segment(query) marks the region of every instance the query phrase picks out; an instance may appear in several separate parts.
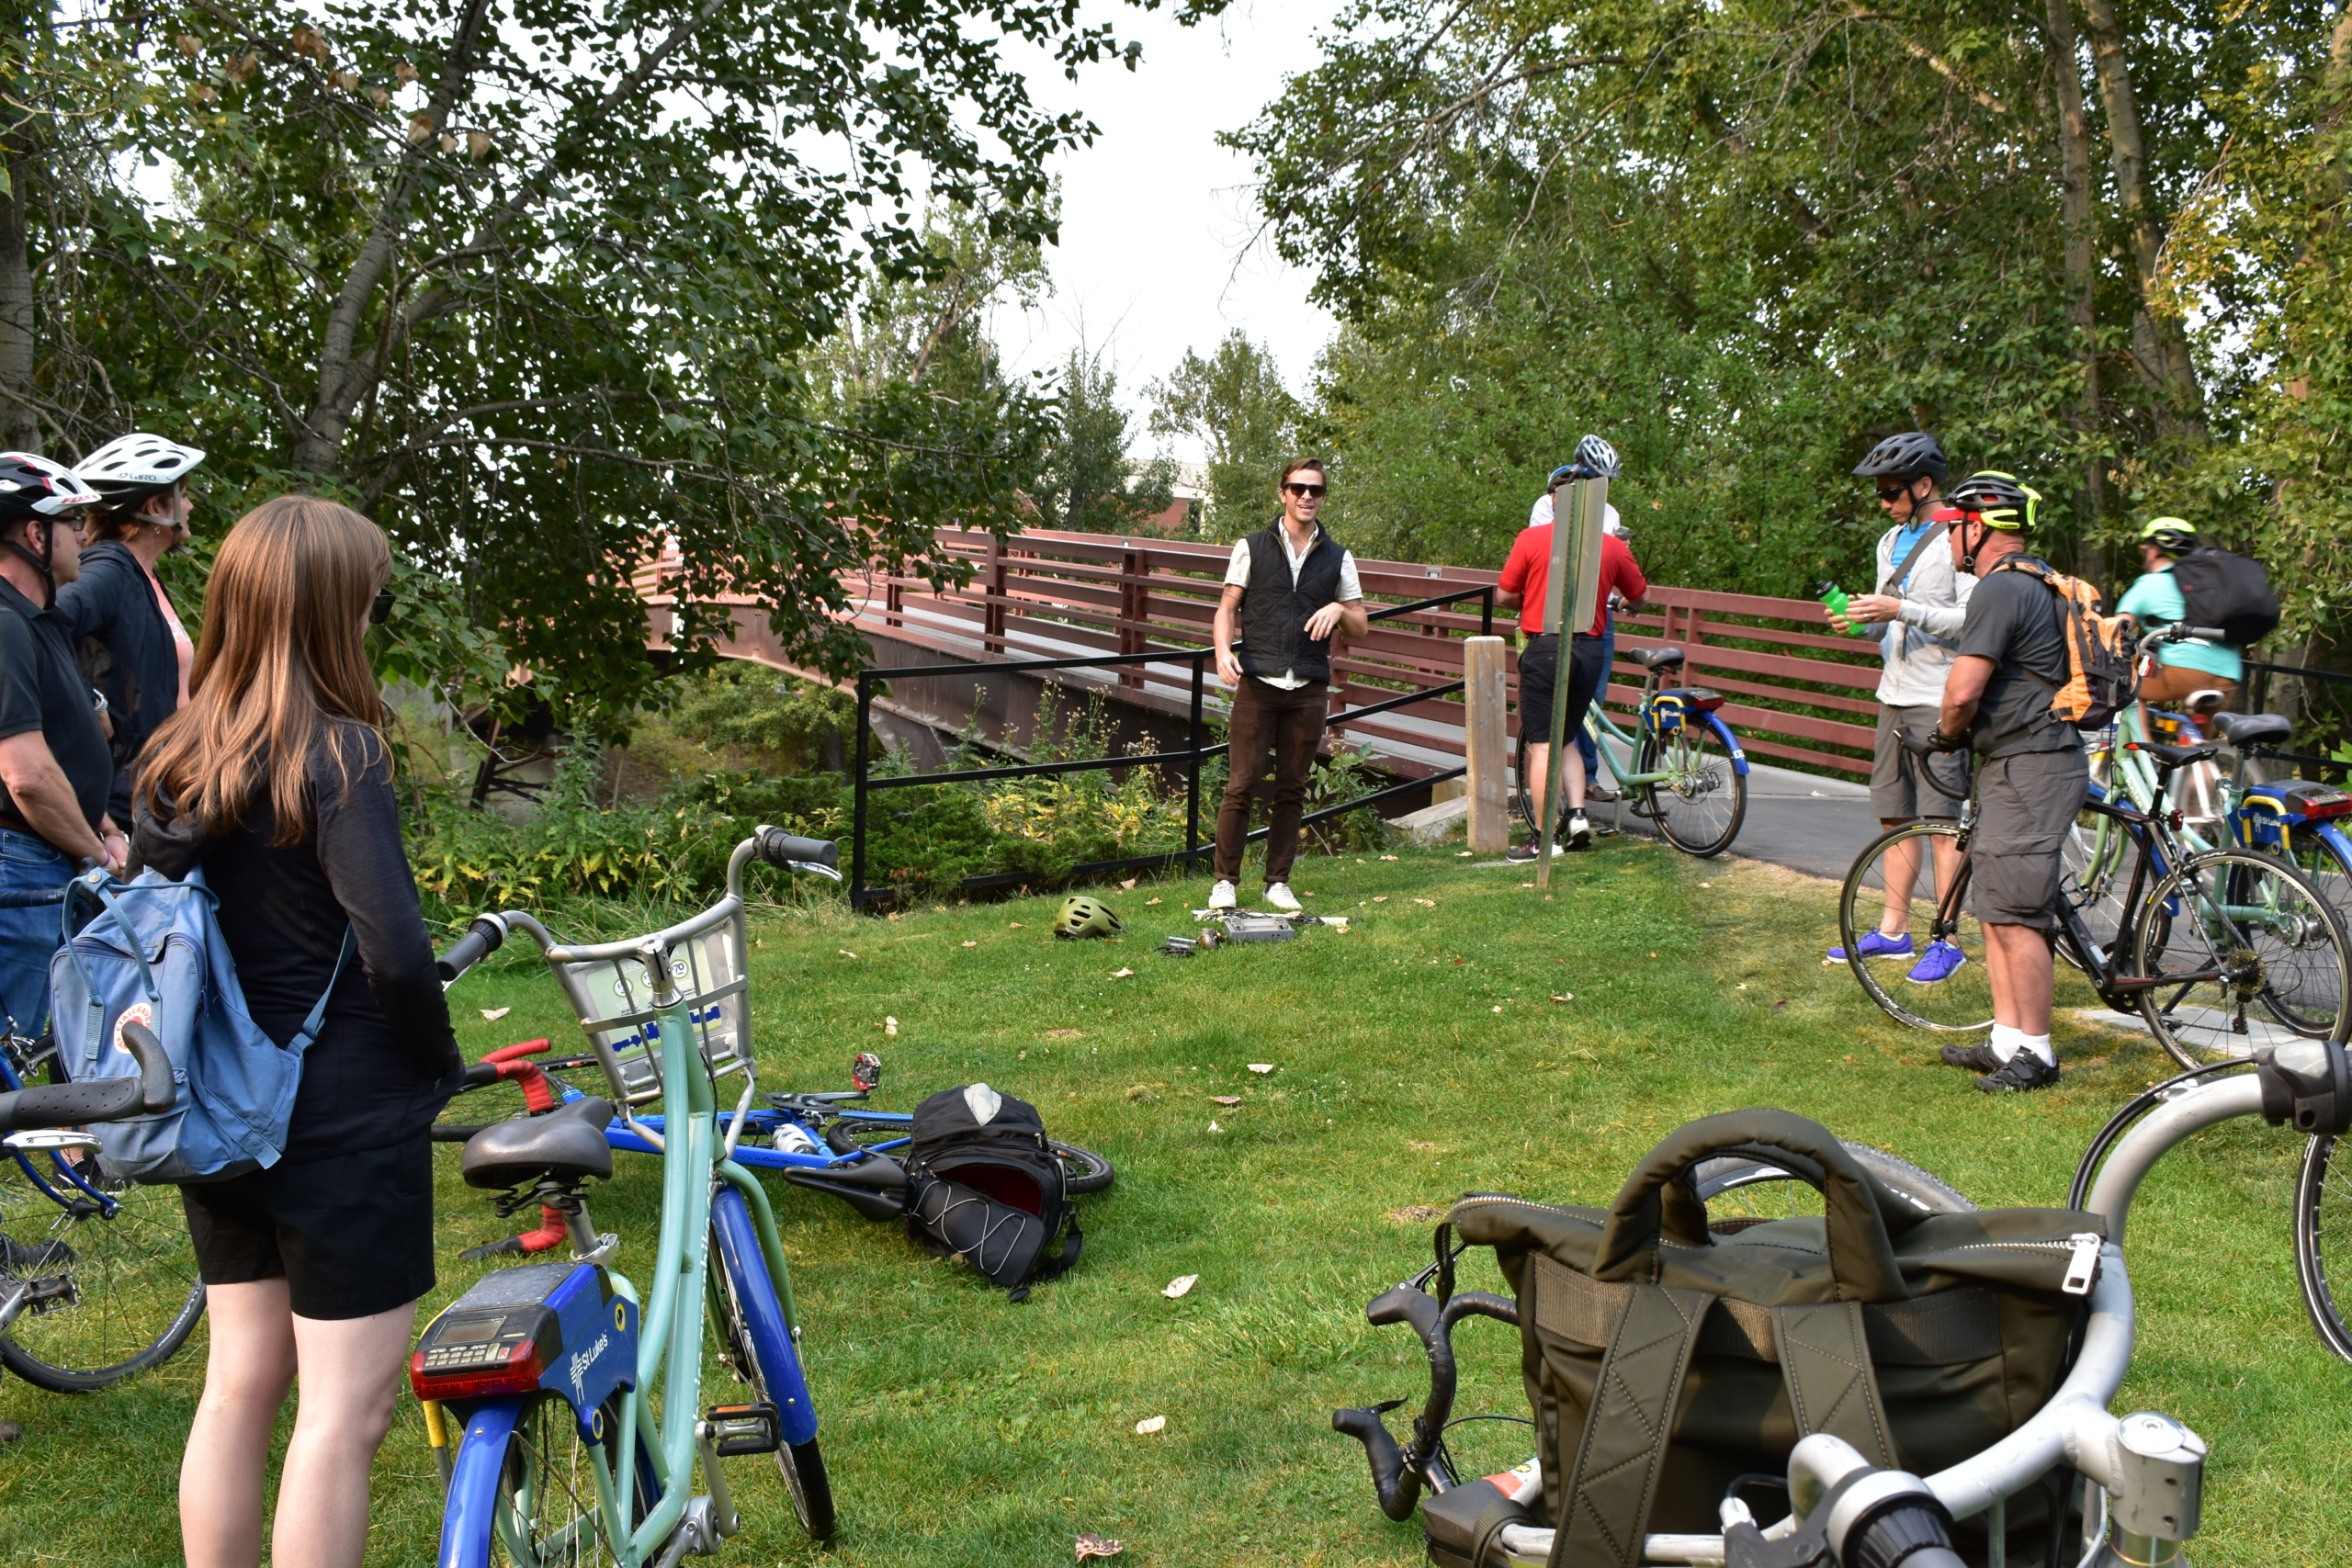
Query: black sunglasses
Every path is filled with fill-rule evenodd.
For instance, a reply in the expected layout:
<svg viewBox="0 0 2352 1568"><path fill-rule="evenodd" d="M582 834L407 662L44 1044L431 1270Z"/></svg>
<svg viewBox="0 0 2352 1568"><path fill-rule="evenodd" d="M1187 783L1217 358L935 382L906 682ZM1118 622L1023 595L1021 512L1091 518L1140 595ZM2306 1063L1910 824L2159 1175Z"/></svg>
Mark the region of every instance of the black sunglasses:
<svg viewBox="0 0 2352 1568"><path fill-rule="evenodd" d="M1326 495L1327 486L1317 484L1286 483L1282 487L1286 492L1304 498L1318 498Z"/></svg>
<svg viewBox="0 0 2352 1568"><path fill-rule="evenodd" d="M379 591L372 601L368 615L369 624L379 626L387 623L390 617L395 604L395 596L390 586Z"/></svg>
<svg viewBox="0 0 2352 1568"><path fill-rule="evenodd" d="M1881 488L1877 491L1878 499L1883 502L1890 502L1908 497L1910 493L1908 487Z"/></svg>

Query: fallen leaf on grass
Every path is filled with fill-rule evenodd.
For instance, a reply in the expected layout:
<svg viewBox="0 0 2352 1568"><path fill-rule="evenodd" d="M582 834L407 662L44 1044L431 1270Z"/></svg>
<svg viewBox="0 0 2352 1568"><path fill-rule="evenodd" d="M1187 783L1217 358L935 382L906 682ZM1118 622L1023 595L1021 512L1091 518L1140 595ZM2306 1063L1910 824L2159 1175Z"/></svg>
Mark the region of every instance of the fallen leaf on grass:
<svg viewBox="0 0 2352 1568"><path fill-rule="evenodd" d="M1562 993L1551 995L1551 1000L1556 1003L1562 1003L1571 1001L1575 998L1573 993Z"/></svg>
<svg viewBox="0 0 2352 1568"><path fill-rule="evenodd" d="M1464 850L1466 851L1457 852L1457 858L1469 858L1474 854L1472 851Z"/></svg>
<svg viewBox="0 0 2352 1568"><path fill-rule="evenodd" d="M839 955L853 959L856 959L860 956L853 951L845 950L837 950Z"/></svg>
<svg viewBox="0 0 2352 1568"><path fill-rule="evenodd" d="M1046 1038L1054 1039L1079 1038L1081 1034L1080 1031L1064 1028L1047 1031Z"/></svg>
<svg viewBox="0 0 2352 1568"><path fill-rule="evenodd" d="M1090 1557L1106 1558L1121 1554L1125 1548L1125 1542L1091 1534L1078 1536L1076 1542L1077 1561L1081 1562Z"/></svg>
<svg viewBox="0 0 2352 1568"><path fill-rule="evenodd" d="M1425 907L1433 908L1437 907L1435 901L1425 898L1415 897L1413 901Z"/></svg>
<svg viewBox="0 0 2352 1568"><path fill-rule="evenodd" d="M1711 887L1711 883L1702 881L1700 885L1701 887L1707 888Z"/></svg>
<svg viewBox="0 0 2352 1568"><path fill-rule="evenodd" d="M1136 886L1137 878L1131 877L1119 883L1120 887L1125 890L1131 890Z"/></svg>
<svg viewBox="0 0 2352 1568"><path fill-rule="evenodd" d="M1521 889L1532 889L1536 885L1531 882L1519 885Z"/></svg>
<svg viewBox="0 0 2352 1568"><path fill-rule="evenodd" d="M1496 1014L1499 1014L1503 1011L1503 1008L1499 1005L1496 1005L1491 1008L1491 1011Z"/></svg>
<svg viewBox="0 0 2352 1568"><path fill-rule="evenodd" d="M886 1015L884 1025L886 1034L894 1037L899 1033L899 1021L894 1017Z"/></svg>
<svg viewBox="0 0 2352 1568"><path fill-rule="evenodd" d="M1198 1275L1188 1274L1172 1279L1160 1293L1170 1299L1180 1299L1188 1293L1197 1280Z"/></svg>
<svg viewBox="0 0 2352 1568"><path fill-rule="evenodd" d="M1023 922L1009 922L1009 929L1023 929Z"/></svg>
<svg viewBox="0 0 2352 1568"><path fill-rule="evenodd" d="M1772 1005L1774 1010L1780 1010L1785 1009L1788 1004L1786 999L1775 1000Z"/></svg>
<svg viewBox="0 0 2352 1568"><path fill-rule="evenodd" d="M1147 907L1159 905L1164 901L1160 898L1156 897L1147 900Z"/></svg>
<svg viewBox="0 0 2352 1568"><path fill-rule="evenodd" d="M1131 977L1135 972L1129 967L1124 967L1112 973L1110 977L1116 978Z"/></svg>
<svg viewBox="0 0 2352 1568"><path fill-rule="evenodd" d="M511 1006L493 1009L485 1009L480 1010L481 1016L487 1021L494 1021L506 1016L512 1010Z"/></svg>
<svg viewBox="0 0 2352 1568"><path fill-rule="evenodd" d="M1264 1063L1251 1063L1247 1065L1249 1070L1254 1074L1263 1075L1270 1074L1274 1070L1274 1065Z"/></svg>
<svg viewBox="0 0 2352 1568"><path fill-rule="evenodd" d="M1444 1153L1443 1146L1433 1143L1413 1140L1407 1140L1406 1146L1416 1151L1429 1153Z"/></svg>
<svg viewBox="0 0 2352 1568"><path fill-rule="evenodd" d="M1401 1224L1413 1224L1430 1222L1442 1217L1443 1211L1431 1206L1417 1204L1406 1206L1391 1212L1385 1217L1390 1223Z"/></svg>
<svg viewBox="0 0 2352 1568"><path fill-rule="evenodd" d="M1371 901L1375 903L1388 901L1388 896L1374 896Z"/></svg>
<svg viewBox="0 0 2352 1568"><path fill-rule="evenodd" d="M1396 861L1399 858L1393 854L1384 854L1379 858L1385 862L1392 862Z"/></svg>
<svg viewBox="0 0 2352 1568"><path fill-rule="evenodd" d="M1167 1424L1167 1418L1163 1416L1155 1416L1137 1422L1134 1429L1137 1435L1150 1435L1163 1430Z"/></svg>
<svg viewBox="0 0 2352 1568"><path fill-rule="evenodd" d="M1747 983L1739 983L1736 985L1736 989L1747 989Z"/></svg>
<svg viewBox="0 0 2352 1568"><path fill-rule="evenodd" d="M1215 1103L1228 1107L1238 1105L1242 1102L1241 1097L1234 1096L1209 1096L1205 1097Z"/></svg>
<svg viewBox="0 0 2352 1568"><path fill-rule="evenodd" d="M961 944L965 949L975 948L979 944L975 941L966 941Z"/></svg>
<svg viewBox="0 0 2352 1568"><path fill-rule="evenodd" d="M1207 1131L1212 1134L1218 1134L1223 1131L1216 1121L1212 1120L1207 1125Z"/></svg>

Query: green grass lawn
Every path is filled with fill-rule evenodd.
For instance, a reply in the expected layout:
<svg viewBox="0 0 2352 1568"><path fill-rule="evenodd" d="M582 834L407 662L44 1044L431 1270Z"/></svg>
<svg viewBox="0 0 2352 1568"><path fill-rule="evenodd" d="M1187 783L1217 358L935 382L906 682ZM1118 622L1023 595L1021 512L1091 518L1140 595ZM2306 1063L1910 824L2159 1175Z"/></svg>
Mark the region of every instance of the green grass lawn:
<svg viewBox="0 0 2352 1568"><path fill-rule="evenodd" d="M2123 1098L2171 1070L2150 1043L2061 1021L2065 1082L2035 1097L1986 1100L1818 960L1834 935L1834 888L1760 864L1692 862L1648 843L1615 841L1561 864L1552 899L1445 848L1306 861L1296 884L1355 929L1178 961L1152 952L1204 885L1147 883L1111 897L1130 931L1118 944L1048 941L1049 898L854 921L834 910L780 911L756 923L752 984L763 1080L771 1087L843 1088L854 1051L882 1053L887 1109L976 1078L1037 1102L1054 1132L1114 1157L1117 1186L1084 1205L1084 1263L1021 1306L825 1198L774 1187L843 1528L826 1554L797 1538L772 1464L733 1461L747 1528L724 1554L735 1563L1067 1564L1081 1531L1125 1539L1131 1563L1404 1564L1420 1562L1419 1529L1378 1516L1358 1446L1329 1430L1329 1411L1424 1390L1409 1334L1363 1325L1362 1304L1428 1256L1429 1226L1408 1213L1476 1188L1603 1204L1654 1142L1688 1119L1744 1105L1781 1105L1917 1161L1986 1204L2060 1202L2085 1142ZM2318 1348L2294 1288L2286 1206L2300 1144L2247 1121L2208 1132L2158 1168L2131 1234L2142 1348L2117 1409L2158 1408L2188 1421L2211 1443L2201 1563L2320 1562L2352 1540L2352 1371ZM175 1561L175 1472L203 1361L202 1330L185 1354L143 1380L83 1399L0 1383L0 1413L30 1428L0 1460L0 1550L9 1561L142 1565ZM431 1562L439 1517L420 1413L407 1394L377 1471L373 1563ZM579 1039L551 980L516 958L452 992L469 1052L539 1034ZM623 1270L650 1267L657 1168L627 1156L618 1180L592 1198L599 1225L624 1233ZM1524 1411L1513 1335L1495 1325L1464 1327L1465 1410ZM478 1275L455 1252L503 1230L445 1152L437 1224L448 1258L435 1306ZM1523 1429L1487 1424L1458 1451L1496 1470L1527 1457ZM1159 1290L1184 1273L1200 1281L1177 1302Z"/></svg>

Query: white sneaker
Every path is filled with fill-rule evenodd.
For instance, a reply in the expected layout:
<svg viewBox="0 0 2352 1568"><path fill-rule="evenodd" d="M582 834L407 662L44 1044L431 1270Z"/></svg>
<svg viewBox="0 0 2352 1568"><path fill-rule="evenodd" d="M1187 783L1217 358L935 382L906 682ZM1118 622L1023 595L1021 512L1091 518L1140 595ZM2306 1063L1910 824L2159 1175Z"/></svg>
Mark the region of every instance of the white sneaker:
<svg viewBox="0 0 2352 1568"><path fill-rule="evenodd" d="M1567 848L1572 851L1582 851L1589 849L1593 839L1593 833L1588 818L1582 811L1577 811L1570 816L1567 826Z"/></svg>
<svg viewBox="0 0 2352 1568"><path fill-rule="evenodd" d="M1228 910L1238 908L1238 898L1235 883L1226 880L1218 880L1214 883L1208 897L1207 906L1211 910Z"/></svg>
<svg viewBox="0 0 2352 1568"><path fill-rule="evenodd" d="M1262 900L1265 905L1274 909L1284 912L1299 912L1302 907L1299 901L1284 882L1268 883Z"/></svg>

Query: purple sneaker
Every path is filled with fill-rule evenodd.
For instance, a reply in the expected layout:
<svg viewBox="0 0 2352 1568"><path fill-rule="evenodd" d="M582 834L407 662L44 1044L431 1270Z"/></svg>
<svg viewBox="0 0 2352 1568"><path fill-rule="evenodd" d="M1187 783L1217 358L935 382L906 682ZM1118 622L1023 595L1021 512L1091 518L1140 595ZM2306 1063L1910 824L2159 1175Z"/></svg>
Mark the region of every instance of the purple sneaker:
<svg viewBox="0 0 2352 1568"><path fill-rule="evenodd" d="M1955 944L1941 940L1931 942L1921 961L1905 975L1906 980L1918 985L1931 985L1943 982L1967 963L1964 953Z"/></svg>
<svg viewBox="0 0 2352 1568"><path fill-rule="evenodd" d="M1874 929L1863 936L1858 944L1860 956L1865 959L1892 958L1909 958L1915 956L1913 940L1907 931L1899 937L1889 937ZM1848 960L1843 945L1830 949L1826 958L1827 963L1842 963Z"/></svg>

